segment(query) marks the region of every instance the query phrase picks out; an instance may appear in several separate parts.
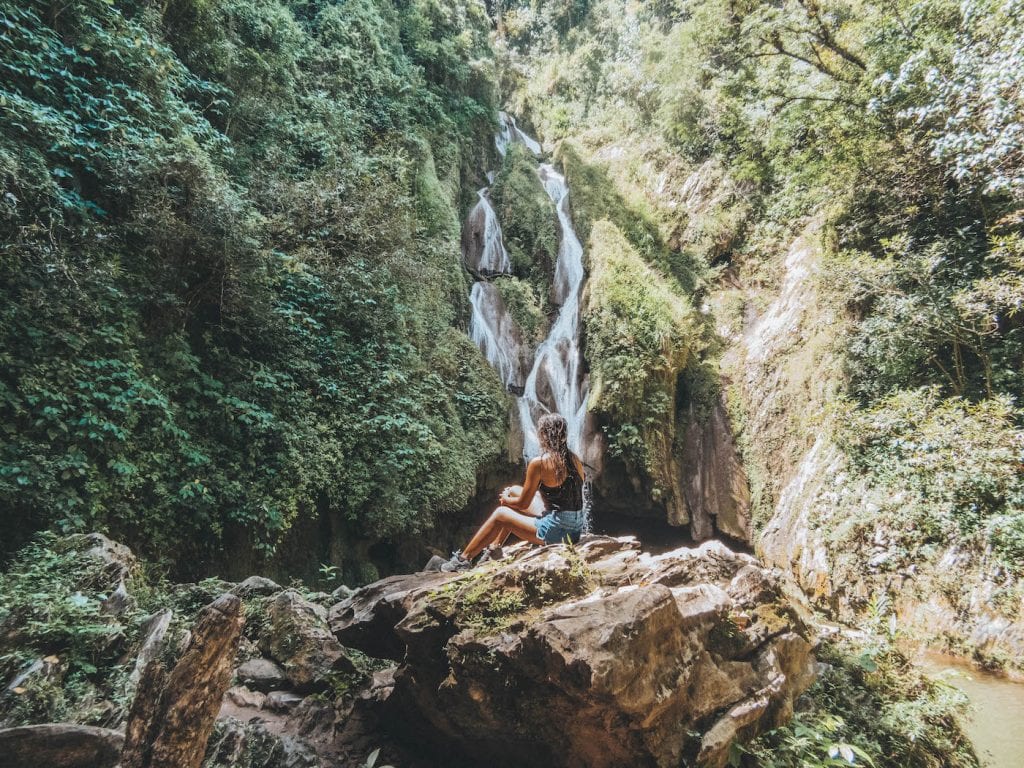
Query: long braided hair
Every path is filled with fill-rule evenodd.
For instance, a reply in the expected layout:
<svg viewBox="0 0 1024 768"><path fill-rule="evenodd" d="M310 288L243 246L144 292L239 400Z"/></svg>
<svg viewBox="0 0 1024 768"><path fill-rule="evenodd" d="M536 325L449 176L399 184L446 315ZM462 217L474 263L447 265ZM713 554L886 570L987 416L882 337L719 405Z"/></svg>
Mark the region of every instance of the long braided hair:
<svg viewBox="0 0 1024 768"><path fill-rule="evenodd" d="M553 463L556 476L560 478L559 482L563 482L571 470L575 473L579 472L573 460L573 455L569 449L567 442L567 420L559 414L548 414L541 417L538 423L538 436L541 449L549 455Z"/></svg>

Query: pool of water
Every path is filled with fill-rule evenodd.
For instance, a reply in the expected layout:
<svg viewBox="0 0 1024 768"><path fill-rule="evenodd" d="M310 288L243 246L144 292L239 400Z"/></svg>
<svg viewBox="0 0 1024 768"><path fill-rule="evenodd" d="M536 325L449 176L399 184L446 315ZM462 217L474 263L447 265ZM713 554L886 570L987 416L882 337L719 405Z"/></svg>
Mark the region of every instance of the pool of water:
<svg viewBox="0 0 1024 768"><path fill-rule="evenodd" d="M1014 682L974 669L955 658L928 653L919 660L922 667L930 676L940 678L963 691L969 699L974 709L967 731L975 746L982 764L987 768L1022 768L1024 764L1024 683Z"/></svg>

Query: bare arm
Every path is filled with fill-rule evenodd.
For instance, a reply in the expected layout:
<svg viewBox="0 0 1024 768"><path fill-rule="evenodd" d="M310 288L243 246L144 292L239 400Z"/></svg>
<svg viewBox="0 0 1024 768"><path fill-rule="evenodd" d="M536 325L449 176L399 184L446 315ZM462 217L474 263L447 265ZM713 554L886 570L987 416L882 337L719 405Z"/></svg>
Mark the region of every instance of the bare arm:
<svg viewBox="0 0 1024 768"><path fill-rule="evenodd" d="M516 511L523 512L528 510L540 485L542 467L540 457L530 460L527 469L521 492L518 494L510 489L503 491L499 498L503 505Z"/></svg>

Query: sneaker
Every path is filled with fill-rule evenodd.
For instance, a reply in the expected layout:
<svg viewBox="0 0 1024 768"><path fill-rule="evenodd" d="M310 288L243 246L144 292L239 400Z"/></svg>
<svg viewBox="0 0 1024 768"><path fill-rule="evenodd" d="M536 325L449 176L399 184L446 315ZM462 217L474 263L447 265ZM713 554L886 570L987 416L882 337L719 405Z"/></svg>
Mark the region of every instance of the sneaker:
<svg viewBox="0 0 1024 768"><path fill-rule="evenodd" d="M462 555L461 551L456 550L452 555L450 559L442 564L439 570L443 572L453 572L467 570L472 567L472 563Z"/></svg>
<svg viewBox="0 0 1024 768"><path fill-rule="evenodd" d="M496 546L485 550L478 563L495 562L504 559L504 552L501 546Z"/></svg>

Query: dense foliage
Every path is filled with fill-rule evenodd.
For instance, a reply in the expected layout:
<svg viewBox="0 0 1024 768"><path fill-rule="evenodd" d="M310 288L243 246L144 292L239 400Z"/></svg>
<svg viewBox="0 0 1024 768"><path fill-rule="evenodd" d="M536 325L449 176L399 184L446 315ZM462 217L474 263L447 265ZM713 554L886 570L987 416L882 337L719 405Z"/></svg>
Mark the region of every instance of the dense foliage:
<svg viewBox="0 0 1024 768"><path fill-rule="evenodd" d="M223 0L164 4L96 0L69 4L42 1L2 4L0 172L4 189L0 206L0 426L0 520L5 550L39 527L111 530L148 553L196 568L230 534L268 552L298 516L330 512L356 532L384 536L421 529L438 513L459 508L472 491L477 465L496 453L503 426L504 394L462 331L466 289L458 258L459 201L466 169L481 167L495 120L485 13L476 2Z"/></svg>
<svg viewBox="0 0 1024 768"><path fill-rule="evenodd" d="M962 693L946 683L923 676L887 639L869 645L859 640L838 637L821 644L818 654L824 666L817 681L798 703L793 721L756 739L750 746L738 750L732 764L757 768L824 768L828 766L869 765L879 768L931 768L939 765L954 768L973 768L980 763L958 724L967 704Z"/></svg>
<svg viewBox="0 0 1024 768"><path fill-rule="evenodd" d="M584 309L588 356L591 369L589 408L608 422L609 450L652 481L651 494L656 501L672 491L675 466L665 466L664 457L671 454L672 424L665 424L666 414L674 416L676 383L680 373L700 350L695 314L687 299L672 290L672 284L646 264L624 235L610 221L600 220L591 226L588 247L591 274Z"/></svg>

